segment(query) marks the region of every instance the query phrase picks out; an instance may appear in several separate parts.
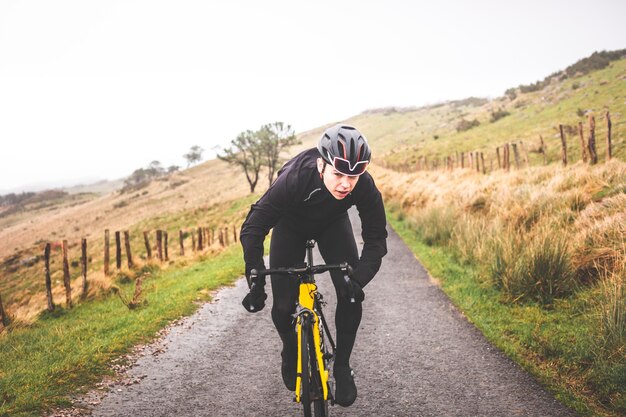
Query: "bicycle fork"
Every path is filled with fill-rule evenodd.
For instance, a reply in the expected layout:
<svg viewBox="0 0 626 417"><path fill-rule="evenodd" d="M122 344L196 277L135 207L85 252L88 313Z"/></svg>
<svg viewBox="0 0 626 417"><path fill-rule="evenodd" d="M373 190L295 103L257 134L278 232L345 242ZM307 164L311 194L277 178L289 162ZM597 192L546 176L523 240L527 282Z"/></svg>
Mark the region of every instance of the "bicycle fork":
<svg viewBox="0 0 626 417"><path fill-rule="evenodd" d="M308 334L313 336L313 344L315 348L315 360L317 364L316 368L319 372L323 393L323 399L327 400L329 396L328 387L329 371L325 369L323 353L321 349L321 342L319 322L319 318L314 309L314 295L316 291L316 285L311 283L300 283L299 302L296 325L298 345L296 389L296 402L301 402L301 394L302 378L309 378L308 369L302 369L302 332L311 332ZM310 368L314 368L312 363Z"/></svg>

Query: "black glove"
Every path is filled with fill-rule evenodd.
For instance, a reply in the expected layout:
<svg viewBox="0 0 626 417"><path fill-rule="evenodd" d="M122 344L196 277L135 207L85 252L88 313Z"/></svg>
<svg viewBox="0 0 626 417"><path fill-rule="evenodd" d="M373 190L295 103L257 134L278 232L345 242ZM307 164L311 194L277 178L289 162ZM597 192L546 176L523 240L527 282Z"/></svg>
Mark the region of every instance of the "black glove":
<svg viewBox="0 0 626 417"><path fill-rule="evenodd" d="M253 313L260 311L265 307L265 300L267 299L267 295L265 292L265 282L260 282L260 280L254 280L251 285L250 292L243 298L242 304L247 311Z"/></svg>
<svg viewBox="0 0 626 417"><path fill-rule="evenodd" d="M349 302L352 303L360 303L364 301L365 296L364 292L362 288L358 283L358 282L353 279L346 277L344 288L340 292L341 296Z"/></svg>

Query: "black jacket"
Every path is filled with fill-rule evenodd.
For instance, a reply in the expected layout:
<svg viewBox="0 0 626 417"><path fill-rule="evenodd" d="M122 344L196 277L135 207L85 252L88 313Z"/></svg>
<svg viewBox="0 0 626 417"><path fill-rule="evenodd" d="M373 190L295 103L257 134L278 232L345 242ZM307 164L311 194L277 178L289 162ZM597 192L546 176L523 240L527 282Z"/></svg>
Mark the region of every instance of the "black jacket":
<svg viewBox="0 0 626 417"><path fill-rule="evenodd" d="M277 178L265 194L253 205L241 229L241 242L243 247L247 274L252 269L264 269L263 254L263 242L270 229L282 219L291 228L313 238L315 234L346 213L351 206L356 205L362 224L362 236L364 244L360 260L354 271L354 278L363 288L374 276L380 267L382 257L387 253L386 240L387 236L385 211L381 195L369 173L362 174L352 192L342 200L335 199L324 185L317 169L317 160L319 156L318 149L314 148L301 153L285 164L279 172Z"/></svg>

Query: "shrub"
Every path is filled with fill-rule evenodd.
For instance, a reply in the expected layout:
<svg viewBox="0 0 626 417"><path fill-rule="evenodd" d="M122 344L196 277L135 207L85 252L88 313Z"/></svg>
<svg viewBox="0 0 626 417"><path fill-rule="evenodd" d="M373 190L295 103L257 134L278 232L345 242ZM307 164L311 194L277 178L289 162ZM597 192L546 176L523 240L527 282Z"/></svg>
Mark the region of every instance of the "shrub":
<svg viewBox="0 0 626 417"><path fill-rule="evenodd" d="M621 355L626 354L626 267L623 257L618 265L613 271L604 273L601 282L601 286L602 294L598 303L598 310L600 337L603 349L613 352L621 352Z"/></svg>
<svg viewBox="0 0 626 417"><path fill-rule="evenodd" d="M516 89L514 88L510 88L505 91L505 95L512 101L513 100L517 97Z"/></svg>
<svg viewBox="0 0 626 417"><path fill-rule="evenodd" d="M476 119L474 119L470 121L465 119L461 119L458 123L456 127L457 132L467 131L468 130L472 128L480 125L480 122Z"/></svg>
<svg viewBox="0 0 626 417"><path fill-rule="evenodd" d="M493 123L500 119L509 115L511 114L507 111L502 109L497 109L499 110L493 111L492 110L491 115L490 122Z"/></svg>
<svg viewBox="0 0 626 417"><path fill-rule="evenodd" d="M555 298L563 297L569 295L575 290L576 286L570 258L568 241L564 238L549 232L543 232L530 239L521 234L513 233L494 239L493 259L490 266L490 276L496 286L501 289L510 300L537 301L544 305L550 305Z"/></svg>
<svg viewBox="0 0 626 417"><path fill-rule="evenodd" d="M488 243L492 240L491 236L493 232L493 227L489 227L489 221L482 216L475 216L465 214L457 221L452 233L452 239L453 245L460 259L467 262L481 261L487 258L489 252Z"/></svg>
<svg viewBox="0 0 626 417"><path fill-rule="evenodd" d="M449 245L451 238L453 229L456 222L456 217L453 207L432 207L427 210L421 211L418 215L413 218L411 223L419 237L427 244L431 246L436 245L445 246Z"/></svg>
<svg viewBox="0 0 626 417"><path fill-rule="evenodd" d="M602 69L608 66L611 61L617 60L623 58L626 54L626 49L621 49L623 50L595 52L591 55L578 61L574 64L566 68L565 72L566 72L568 76L573 76L577 74L586 74L594 70Z"/></svg>
<svg viewBox="0 0 626 417"><path fill-rule="evenodd" d="M527 93L539 91L546 87L550 82L549 78L542 81L538 81L534 83L526 85L521 85L519 86L520 92L525 93Z"/></svg>
<svg viewBox="0 0 626 417"><path fill-rule="evenodd" d="M114 204L113 207L115 209L121 208L127 206L128 206L128 201L124 200L122 200Z"/></svg>

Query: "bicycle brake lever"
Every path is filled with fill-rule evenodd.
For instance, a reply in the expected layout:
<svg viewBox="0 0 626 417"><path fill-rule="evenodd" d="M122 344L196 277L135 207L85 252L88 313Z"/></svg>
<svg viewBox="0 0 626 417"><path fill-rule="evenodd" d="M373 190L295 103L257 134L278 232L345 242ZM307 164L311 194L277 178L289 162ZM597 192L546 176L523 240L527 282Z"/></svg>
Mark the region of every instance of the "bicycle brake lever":
<svg viewBox="0 0 626 417"><path fill-rule="evenodd" d="M253 285L254 285L254 281L258 278L258 273L256 269L251 269L249 275L246 275L246 278L249 289L251 290Z"/></svg>
<svg viewBox="0 0 626 417"><path fill-rule="evenodd" d="M355 303L355 297L354 290L351 284L350 283L350 278L347 274L343 276L348 290L348 296L350 300L350 303Z"/></svg>

